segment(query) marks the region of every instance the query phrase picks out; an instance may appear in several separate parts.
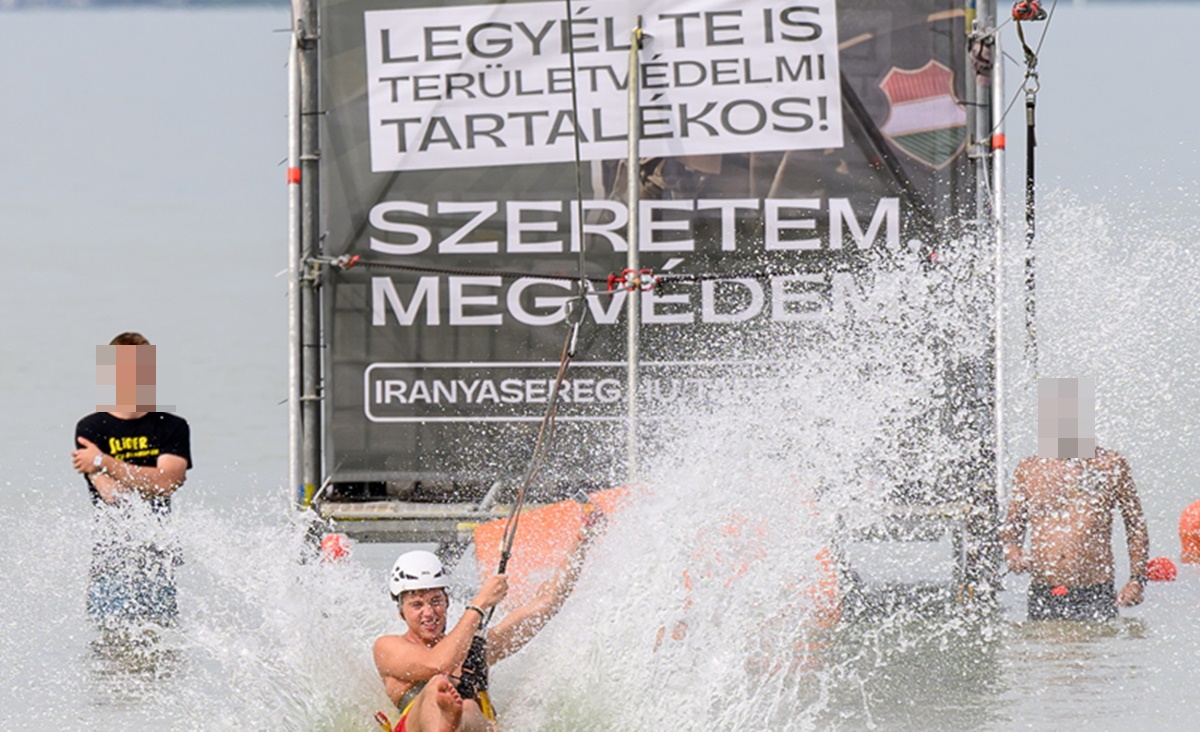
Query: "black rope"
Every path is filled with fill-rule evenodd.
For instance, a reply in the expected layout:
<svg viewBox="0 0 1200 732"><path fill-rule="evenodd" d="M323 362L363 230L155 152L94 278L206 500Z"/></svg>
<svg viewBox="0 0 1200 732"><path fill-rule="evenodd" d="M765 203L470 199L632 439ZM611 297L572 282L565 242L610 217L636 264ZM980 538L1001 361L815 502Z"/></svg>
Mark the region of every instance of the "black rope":
<svg viewBox="0 0 1200 732"><path fill-rule="evenodd" d="M329 263L344 269L358 267L435 274L473 276L493 276L505 279L529 278L558 281L582 281L614 288L609 291L593 290L585 295L605 295L639 288L632 286L622 277L613 276L599 277L581 277L563 274L546 274L497 270L483 270L425 266L367 260L359 258L348 264L332 259ZM778 270L766 269L761 271L741 272L670 273L650 273L646 276L655 284L666 284L678 282L697 282L747 279L766 280L776 277L809 274L807 270Z"/></svg>
<svg viewBox="0 0 1200 732"><path fill-rule="evenodd" d="M810 274L810 272L800 271L789 271L764 270L757 272L733 273L696 273L662 274L654 275L655 280L662 283L679 282L695 282L729 280L746 279L768 280L775 277L803 274Z"/></svg>
<svg viewBox="0 0 1200 732"><path fill-rule="evenodd" d="M343 269L349 269L360 266L371 269L383 269L433 274L476 276L495 276L505 279L516 279L532 277L539 279L576 282L582 280L598 284L608 284L608 277L581 277L576 275L554 274L543 274L498 270L485 270L427 266L376 261L358 258L348 263L343 263L333 259L330 263Z"/></svg>
<svg viewBox="0 0 1200 732"><path fill-rule="evenodd" d="M1026 114L1025 239L1024 283L1026 288L1025 309L1026 343L1026 357L1034 375L1038 370L1038 357L1036 311L1036 250L1035 246L1036 226L1036 149L1037 145L1035 124L1036 97L1040 87L1037 69L1038 55L1045 39L1058 1L1054 0L1048 15L1037 6L1037 16L1027 19L1034 20L1047 19L1047 24L1038 41L1036 49L1029 47L1020 20L1015 23L1018 35L1024 54L1026 71L1022 86L1026 96Z"/></svg>
<svg viewBox="0 0 1200 732"><path fill-rule="evenodd" d="M586 249L583 231L583 190L575 52L573 39L569 39L568 52L571 71L571 99L574 124L574 167L576 182L577 222L576 234L579 243L578 272L574 277L562 275L536 276L543 279L566 280L578 282L578 296L569 306L567 321L570 327L563 345L558 372L549 396L547 408L540 425L532 456L503 533L498 570L498 574L505 573L515 539L528 488L532 485L549 456L555 433L558 394L576 350L578 333L583 321L584 311L580 301L587 295L587 283L611 285L611 278L587 278L586 273ZM511 279L529 277L529 273L498 272L491 275ZM494 611L493 605L477 631L477 639L485 632ZM572 13L571 0L565 0L566 20L570 24ZM436 268L422 268L427 272L435 272Z"/></svg>
<svg viewBox="0 0 1200 732"><path fill-rule="evenodd" d="M571 99L574 130L573 138L577 212L576 219L576 234L579 244L578 269L579 297L585 296L586 249L583 228L583 188L581 150L579 128L580 124L577 86L576 79L576 60L573 36L568 35L568 55L571 72ZM571 0L565 0L568 28L572 21L573 10Z"/></svg>
<svg viewBox="0 0 1200 732"><path fill-rule="evenodd" d="M1006 20L994 29L982 36L982 38L998 35L1010 22L1014 24L1025 55L1027 70L1036 66L1037 56L1048 34L1049 27L1053 19L1057 5L1057 0L1054 0L1046 17L1046 24L1038 40L1036 49L1030 48L1025 39L1023 30L1020 22L1012 18ZM1022 89L1018 88L1013 94L1005 108L988 135L989 139L1000 130L1013 108ZM1015 64L1019 62L1005 51L1003 56ZM1029 67L1029 62L1032 58L1033 67ZM1002 63L1001 59L996 63Z"/></svg>
<svg viewBox="0 0 1200 732"><path fill-rule="evenodd" d="M573 275L439 267L383 262L358 258L350 262L335 260L322 260L343 269L358 267L435 274L473 276L492 276L510 280L524 278L558 281L585 282L606 287L585 292L583 296L611 296L624 291L650 290L659 285L689 282L752 280L768 280L777 277L811 274L810 270L779 270L769 269L745 272L663 273L649 271L645 274L638 273L640 285L626 278L628 271L603 277L580 277ZM575 318L567 321L577 330L582 310ZM573 301L581 298L577 295Z"/></svg>

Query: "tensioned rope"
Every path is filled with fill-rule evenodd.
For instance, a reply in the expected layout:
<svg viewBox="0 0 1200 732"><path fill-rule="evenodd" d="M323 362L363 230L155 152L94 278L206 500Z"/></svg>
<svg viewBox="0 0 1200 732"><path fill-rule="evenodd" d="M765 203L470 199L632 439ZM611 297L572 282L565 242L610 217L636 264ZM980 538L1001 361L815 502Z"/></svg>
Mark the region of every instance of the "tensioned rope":
<svg viewBox="0 0 1200 732"><path fill-rule="evenodd" d="M986 40L997 35L1011 22L1015 25L1025 53L1026 74L1021 87L1014 92L988 135L989 139L1000 130L1022 92L1029 93L1028 80L1037 78L1036 68L1038 55L1047 36L1050 24L1054 16L1058 0L1053 1L1048 12L1041 8L1040 2L1031 2L1027 0L1019 0L1014 7L1014 17L1007 20L988 32L980 36L979 40ZM1036 48L1030 49L1025 42L1024 34L1021 24L1021 20L1030 21L1046 20L1046 25L1039 38ZM1004 57L1015 63L1021 63L1005 52ZM1035 94L1038 90L1036 86L1032 89Z"/></svg>
<svg viewBox="0 0 1200 732"><path fill-rule="evenodd" d="M549 395L547 409L541 422L532 455L503 532L497 574L505 574L515 539L528 488L532 485L545 463L553 443L559 392L574 353L583 308L579 307L580 314L573 322L564 343L557 374ZM486 633L495 609L494 605L486 613L472 638L468 653L463 663L464 675L469 668L475 678L482 679L485 687L487 675L486 648Z"/></svg>
<svg viewBox="0 0 1200 732"><path fill-rule="evenodd" d="M365 259L358 255L350 256L344 255L338 258L318 260L323 263L345 270L358 267L419 273L467 276L491 276L506 280L527 279L579 282L606 286L606 291L588 290L584 296L600 296L624 290L651 291L656 285L674 282L693 282L752 279L761 280L807 273L800 270L778 270L768 269L745 272L656 273L649 269L633 270L625 269L619 273L612 273L605 277L595 277L548 273L518 272L514 271L423 266ZM578 295L570 299L574 301L581 299Z"/></svg>
<svg viewBox="0 0 1200 732"><path fill-rule="evenodd" d="M1026 358L1035 377L1038 371L1038 358L1036 318L1036 252L1034 244L1036 230L1035 183L1035 154L1036 148L1035 119L1036 97L1040 87L1037 69L1038 55L1047 35L1058 0L1054 0L1048 15L1037 0L1020 0L1013 6L1013 17L1024 54L1026 69L1021 89L1025 94L1026 124L1026 140L1025 219L1026 223L1025 244L1024 280L1026 288L1025 311L1026 339ZM1026 40L1021 21L1037 21L1046 20L1046 25L1035 49L1031 48Z"/></svg>
<svg viewBox="0 0 1200 732"><path fill-rule="evenodd" d="M1057 0L1053 0L1049 12L1044 9L1041 0L1017 0L1013 5L1010 18L996 28L972 35L973 42L979 44L983 57L990 57L983 51L1009 22L1015 25L1024 56L1024 75L1020 88L1015 91L982 144L1003 147L1003 135L998 135L1020 95L1024 92L1026 116L1025 243L1024 281L1026 292L1025 304L1026 358L1036 376L1038 357L1036 323L1036 257L1034 242L1036 230L1035 183L1035 163L1036 139L1035 120L1036 98L1040 86L1037 68L1038 56L1045 41L1057 6ZM1046 21L1035 48L1029 45L1022 23ZM1005 53L999 64L1006 58L1017 64L1017 60Z"/></svg>
<svg viewBox="0 0 1200 732"><path fill-rule="evenodd" d="M609 282L586 276L586 243L583 231L583 216L576 217L576 237L579 244L578 271L573 280L578 283L578 294L568 304L568 333L564 342L557 374L548 399L547 408L540 425L532 456L503 533L498 572L503 575L507 567L528 490L544 466L552 445L556 425L557 397L567 371L576 351L579 330L582 324L584 313L582 302L587 293L589 283ZM579 130L579 110L574 39L568 32L566 36L569 63L571 70L571 101L574 126L573 149L577 210L583 212L582 157ZM569 25L573 14L572 0L565 0L566 20ZM511 278L515 273L505 273L500 277ZM490 619L490 614L481 627L486 626Z"/></svg>
<svg viewBox="0 0 1200 732"><path fill-rule="evenodd" d="M581 304L587 293L589 283L610 282L586 277L586 246L583 234L583 216L578 216L576 222L579 245L578 272L572 280L578 283L578 294L568 304L567 320L569 327L562 349L557 373L548 398L547 407L540 424L532 455L517 493L502 536L498 574L505 574L511 554L528 490L542 470L550 453L555 431L559 392L577 347L579 330L582 325L585 309ZM579 112L574 39L567 33L568 58L571 69L571 101L574 124L573 147L577 210L583 211L582 159L579 130ZM481 654L485 630L491 619L494 606L482 621L472 644L472 652ZM529 273L489 273L504 278L529 277ZM573 13L572 0L565 0L566 20L569 25ZM551 279L568 279L557 275L550 275Z"/></svg>

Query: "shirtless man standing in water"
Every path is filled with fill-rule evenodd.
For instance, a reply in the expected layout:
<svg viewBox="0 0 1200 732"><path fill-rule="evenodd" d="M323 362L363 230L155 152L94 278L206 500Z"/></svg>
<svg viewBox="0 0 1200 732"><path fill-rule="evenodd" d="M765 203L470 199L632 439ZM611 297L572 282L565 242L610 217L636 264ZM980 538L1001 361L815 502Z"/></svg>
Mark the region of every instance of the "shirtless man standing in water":
<svg viewBox="0 0 1200 732"><path fill-rule="evenodd" d="M1133 606L1142 602L1148 556L1148 534L1128 462L1117 453L1097 447L1087 428L1089 393L1095 383L1073 379L1042 379L1039 388L1039 455L1022 460L1016 471L1014 491L1001 536L1008 568L1014 573L1031 572L1028 612L1029 620L1106 620L1117 616L1117 606ZM1124 522L1131 576L1118 593L1115 589L1112 544L1112 511L1119 508ZM1023 549L1026 528L1029 532L1029 552Z"/></svg>

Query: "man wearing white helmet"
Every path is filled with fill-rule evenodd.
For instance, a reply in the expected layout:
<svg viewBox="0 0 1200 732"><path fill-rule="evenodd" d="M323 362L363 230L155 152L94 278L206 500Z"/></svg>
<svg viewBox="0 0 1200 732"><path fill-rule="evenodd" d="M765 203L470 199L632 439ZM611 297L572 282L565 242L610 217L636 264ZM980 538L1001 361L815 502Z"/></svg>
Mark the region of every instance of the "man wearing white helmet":
<svg viewBox="0 0 1200 732"><path fill-rule="evenodd" d="M389 588L409 629L402 635L383 635L374 644L374 659L387 693L402 714L394 732L445 732L494 729L495 715L487 695L487 667L521 649L556 614L575 585L592 532L587 531L567 558L554 580L545 584L534 599L506 615L502 620L486 630L486 641L476 636L492 609L501 602L509 590L506 576L497 574L485 581L454 627L447 632L448 574L436 556L426 551L411 551L400 556L393 567Z"/></svg>

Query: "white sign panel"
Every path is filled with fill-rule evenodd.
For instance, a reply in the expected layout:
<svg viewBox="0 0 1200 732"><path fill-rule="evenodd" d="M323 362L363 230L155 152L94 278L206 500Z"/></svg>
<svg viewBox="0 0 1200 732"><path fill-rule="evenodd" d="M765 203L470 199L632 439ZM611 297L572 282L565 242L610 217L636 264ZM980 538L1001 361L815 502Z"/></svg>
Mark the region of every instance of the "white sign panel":
<svg viewBox="0 0 1200 732"><path fill-rule="evenodd" d="M806 0L802 3L765 0L607 0L573 3L574 18L566 18L566 4L557 1L374 11L364 13L364 21L372 171L385 171L568 162L574 160L577 132L583 160L621 159L627 156L630 35L640 12L645 36L640 56L639 113L642 157L713 154L779 150L840 148L843 144L835 0Z"/></svg>
<svg viewBox="0 0 1200 732"><path fill-rule="evenodd" d="M424 362L390 363L369 363L363 376L363 404L365 417L374 423L533 422L542 420L557 378L558 362ZM640 414L647 419L677 419L681 406L694 401L710 403L715 399L750 398L755 392L788 393L802 386L780 373L776 362L719 361L646 361L639 363ZM570 376L561 382L557 393L558 420L566 422L626 422L626 362L577 361L572 363Z"/></svg>

